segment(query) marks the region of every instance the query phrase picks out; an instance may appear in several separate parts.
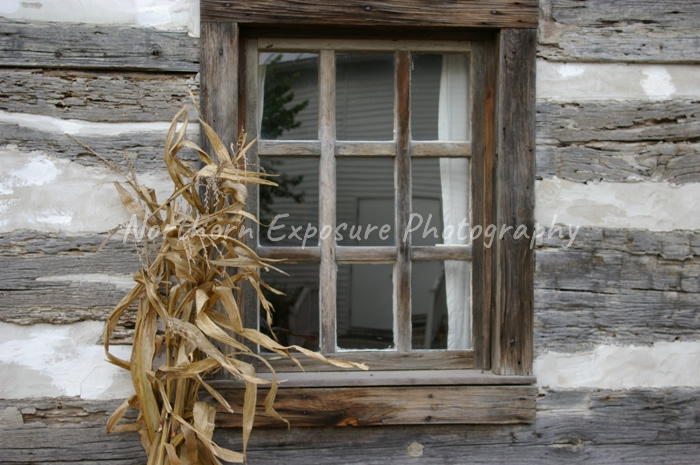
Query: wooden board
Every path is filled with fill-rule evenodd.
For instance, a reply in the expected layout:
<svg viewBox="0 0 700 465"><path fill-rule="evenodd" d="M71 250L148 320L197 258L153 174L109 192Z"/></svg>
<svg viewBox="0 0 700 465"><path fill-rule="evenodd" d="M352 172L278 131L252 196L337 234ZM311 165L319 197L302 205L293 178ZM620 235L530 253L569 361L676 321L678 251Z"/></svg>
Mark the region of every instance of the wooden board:
<svg viewBox="0 0 700 465"><path fill-rule="evenodd" d="M469 351L423 351L407 352L385 351L361 351L344 351L333 355L334 358L359 363L366 363L371 370L382 371L431 370L438 368L448 370L460 370L473 368L473 353ZM302 356L298 356L306 372L337 371L337 369L325 363ZM279 371L298 372L299 368L285 357L277 356L267 358L272 366ZM259 368L264 371L264 366Z"/></svg>
<svg viewBox="0 0 700 465"><path fill-rule="evenodd" d="M332 232L336 227L336 160L335 156L336 124L335 118L336 104L336 66L334 50L322 50L319 55L319 136L321 147L319 166L319 225L322 229L330 226ZM319 301L320 317L320 350L325 353L334 353L337 349L337 282L336 241L334 233L320 240L320 277Z"/></svg>
<svg viewBox="0 0 700 465"><path fill-rule="evenodd" d="M199 79L195 74L147 73L100 71L75 71L42 69L0 68L0 110L69 119L98 122L169 122L181 107L190 103L188 89L197 95L199 91ZM192 110L191 118L196 118L196 113Z"/></svg>
<svg viewBox="0 0 700 465"><path fill-rule="evenodd" d="M496 171L494 167L496 156L497 122L495 118L498 58L496 45L493 41L476 44L472 53L471 80L474 105L472 111L473 155L471 169L472 174L471 193L471 221L474 226L480 226L482 231L496 223L496 212L494 195ZM488 370L491 366L491 320L495 302L495 257L496 247L485 247L484 238L480 237L473 242L473 269L484 271L472 274L472 337L475 356L475 366Z"/></svg>
<svg viewBox="0 0 700 465"><path fill-rule="evenodd" d="M512 226L514 231L523 225L530 232L534 229L535 133L535 65L534 49L536 45L536 31L524 29L508 29L501 31L499 39L499 72L497 114L497 133L496 192L497 226ZM527 240L515 239L515 235L506 234L498 241L496 264L495 300L496 304L492 318L492 370L499 374L527 375L532 373L532 321L534 253Z"/></svg>
<svg viewBox="0 0 700 465"><path fill-rule="evenodd" d="M332 388L283 388L278 391L275 404L278 412L296 426L362 426L428 424L493 424L530 423L534 422L536 386L456 386L412 386ZM235 412L231 415L222 409L218 412L217 421L220 426L239 427L242 423L241 411L244 389L220 390ZM278 420L264 413L263 399L261 395L256 418L256 426L287 426Z"/></svg>
<svg viewBox="0 0 700 465"><path fill-rule="evenodd" d="M200 4L200 14L203 21L236 22L246 24L264 25L275 24L347 26L460 27L505 27L536 28L538 19L537 0L477 0L466 3L411 0L368 2L357 0L308 0L296 1L288 0L233 2L224 0L202 0Z"/></svg>
<svg viewBox="0 0 700 465"><path fill-rule="evenodd" d="M239 124L244 124L244 116L239 114L239 82L237 74L240 63L240 58L238 28L233 24L224 24L202 23L201 28L202 59L201 68L201 90L202 94L201 105L203 120L213 128L227 149L238 141L239 129ZM208 151L208 140L203 136L204 149Z"/></svg>
<svg viewBox="0 0 700 465"><path fill-rule="evenodd" d="M700 62L700 38L697 33L700 23L700 0L676 0L672 1L654 0L617 0L613 2L606 0L588 0L584 2L575 0L541 0L541 14L538 56L554 61L579 62L583 61L600 62L694 63Z"/></svg>
<svg viewBox="0 0 700 465"><path fill-rule="evenodd" d="M561 391L541 389L538 394L536 419L533 425L448 425L384 426L380 428L317 427L311 428L262 428L254 430L249 445L249 463L283 463L291 465L314 463L357 464L417 463L434 464L463 464L466 456L471 463L500 464L509 461L530 465L571 463L578 464L600 463L614 465L628 461L642 465L656 465L660 463L695 464L700 450L700 391L696 388L667 388L618 391L582 389ZM0 455L7 464L60 464L87 465L106 464L133 465L145 463L145 456L136 433L105 434L104 427L108 416L120 401L80 401L73 399L34 399L30 400L0 400L0 410L16 409L21 415L24 425L0 425ZM220 445L240 449L240 428L221 428L214 436Z"/></svg>
<svg viewBox="0 0 700 465"><path fill-rule="evenodd" d="M393 311L395 344L398 352L408 352L411 348L412 333L411 318L412 305L411 284L412 263L411 256L412 234L407 234L408 224L412 210L412 167L410 147L411 84L411 61L409 52L401 51L395 54L395 94L394 124L396 144L396 160L394 164L395 215L396 234L395 238L397 249L396 261L393 268Z"/></svg>
<svg viewBox="0 0 700 465"><path fill-rule="evenodd" d="M149 28L108 25L93 25L73 23L25 22L4 19L0 19L0 66L7 67L98 69L140 70L194 73L199 71L199 40L190 36L185 32L161 31Z"/></svg>

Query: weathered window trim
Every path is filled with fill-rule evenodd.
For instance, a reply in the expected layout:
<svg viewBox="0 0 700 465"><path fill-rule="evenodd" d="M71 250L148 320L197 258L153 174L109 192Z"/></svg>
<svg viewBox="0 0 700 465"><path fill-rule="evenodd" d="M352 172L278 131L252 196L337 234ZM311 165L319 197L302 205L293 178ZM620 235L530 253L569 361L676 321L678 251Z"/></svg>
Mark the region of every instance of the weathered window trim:
<svg viewBox="0 0 700 465"><path fill-rule="evenodd" d="M246 76L246 37L291 37L299 40L324 38L332 42L346 38L409 39L420 32L421 40L471 40L472 64L478 69L473 93L472 138L468 148L472 159L472 216L474 225L513 226L511 233L497 239L490 248L477 239L469 252L475 272L473 278L473 351L469 351L471 370L453 369L446 375L412 370L435 368L436 356L447 363L438 368L450 368L450 353L392 354L387 362L376 359L373 369L381 370L400 365L405 371L373 371L363 380L362 376L331 373L308 375L306 383L296 378L281 389L281 409L296 424L312 425L349 424L472 423L506 423L533 422L536 390L532 373L533 345L532 330L534 255L529 239L513 239L512 232L521 224L532 234L534 227L534 108L536 31L538 12L536 1L479 1L436 6L417 0L404 0L387 2L287 1L283 0L236 2L201 0L201 100L203 115L227 144L236 141L246 119L245 87L257 85L250 80L239 86L238 76ZM443 414L417 416L411 413L424 397L433 399L437 392L442 400L434 403ZM322 258L343 253L342 247L324 251L322 245L303 251L319 258L322 273L336 262ZM330 148L311 141L305 149L312 156L330 150L350 153L360 148L356 142ZM258 144L258 149L272 155L284 151L284 143L270 142ZM391 406L393 419L374 417L370 413ZM227 395L235 402L240 391L231 383ZM406 390L403 402L396 402L397 389ZM257 315L248 315L246 324L257 325ZM334 401L332 414L320 410ZM256 195L250 195L250 206L258 205ZM464 360L458 360L453 368L464 368ZM312 393L316 403L303 403ZM254 304L254 297L247 295L248 304ZM342 354L351 359L362 354ZM434 148L420 147L428 154ZM319 414L309 413L316 405ZM341 380L354 380L347 386ZM333 92L322 87L319 92Z"/></svg>

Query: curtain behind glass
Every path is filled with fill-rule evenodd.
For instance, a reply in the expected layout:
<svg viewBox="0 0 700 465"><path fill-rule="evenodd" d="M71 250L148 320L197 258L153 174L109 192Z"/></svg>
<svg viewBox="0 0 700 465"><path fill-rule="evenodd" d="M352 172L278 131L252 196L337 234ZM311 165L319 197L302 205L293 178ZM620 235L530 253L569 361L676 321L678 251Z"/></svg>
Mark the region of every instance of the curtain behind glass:
<svg viewBox="0 0 700 465"><path fill-rule="evenodd" d="M463 55L443 55L439 100L438 129L438 139L442 141L465 141L469 139L468 100L468 66L467 57ZM471 347L471 314L470 310L471 278L470 262L465 261L446 261L445 266L448 318L448 339L447 348L453 350L463 350ZM440 158L440 166L442 193L442 203L444 224L457 226L464 218L468 223L470 218L469 203L469 160L465 158ZM445 237L445 245L469 244L469 237L461 240L455 229L455 233Z"/></svg>

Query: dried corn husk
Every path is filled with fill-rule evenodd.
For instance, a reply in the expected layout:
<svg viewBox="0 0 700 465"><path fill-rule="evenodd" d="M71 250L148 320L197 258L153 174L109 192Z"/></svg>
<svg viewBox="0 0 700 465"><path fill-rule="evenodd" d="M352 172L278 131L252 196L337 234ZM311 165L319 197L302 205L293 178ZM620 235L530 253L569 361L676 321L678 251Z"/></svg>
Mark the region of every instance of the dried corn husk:
<svg viewBox="0 0 700 465"><path fill-rule="evenodd" d="M286 347L254 328L245 328L235 296L242 282L247 282L255 289L268 318L272 309L261 288L270 288L260 280L259 268L274 268L271 262L261 258L238 237L244 222L255 218L245 211L248 185L275 185L266 174L246 169L245 156L252 143L245 145L245 135L230 153L211 127L199 120L215 156L208 155L195 142L186 139L188 112L185 106L173 119L165 141L164 161L174 187L174 193L162 202L158 201L154 190L140 184L133 173L126 173L109 161L108 165L126 178L124 184L117 184L118 194L127 210L144 218L149 226L159 228L161 234L152 255L134 275L135 286L113 310L105 325L104 346L109 361L130 372L136 394L119 406L107 423L107 431L138 431L150 465L219 464L219 459L231 462L243 462L254 420L258 384L271 386L264 401L266 413L285 422L273 408L278 382L273 373L272 382L258 377L252 364L245 362L241 355L264 360L248 348L256 344L299 363L293 355L294 350L339 367L367 369L363 364L327 359L320 354L296 346ZM232 406L204 379L209 375L224 369L245 385L243 413L242 453L225 449L212 442L216 409L199 399L200 388L205 390L229 412ZM132 311L137 312L132 353L129 360L123 360L110 353L110 338L122 315ZM196 168L179 159L178 154L183 149L194 150L202 164ZM124 415L130 407L139 411L136 421L124 423ZM233 355L221 350L222 345L229 348Z"/></svg>

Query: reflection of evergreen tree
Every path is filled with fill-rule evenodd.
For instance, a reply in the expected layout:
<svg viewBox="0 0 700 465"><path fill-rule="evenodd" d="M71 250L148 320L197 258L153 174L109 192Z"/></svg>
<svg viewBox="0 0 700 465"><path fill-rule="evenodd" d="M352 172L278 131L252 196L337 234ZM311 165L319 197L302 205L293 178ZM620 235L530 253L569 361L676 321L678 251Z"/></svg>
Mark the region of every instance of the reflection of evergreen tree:
<svg viewBox="0 0 700 465"><path fill-rule="evenodd" d="M273 207L275 199L282 198L290 198L296 203L302 203L304 199L304 192L295 190L295 189L303 180L303 175L292 176L284 172L283 161L266 159L261 159L261 166L265 172L276 175L272 179L278 186L261 186L259 192L259 201L261 220L263 224L261 228L261 234L267 234L267 229L264 225L269 224L272 220L272 216L279 212L274 212Z"/></svg>
<svg viewBox="0 0 700 465"><path fill-rule="evenodd" d="M308 99L296 104L288 105L294 101L294 94L291 89L300 76L300 72L280 72L279 68L282 55L280 54L267 64L265 74L263 114L261 126L261 134L263 139L278 139L286 131L300 127L302 123L296 120L297 114L309 105ZM283 161L264 159L260 163L265 172L276 175L273 179L278 185L273 187L267 186L261 186L259 202L260 206L261 221L266 224L272 220L273 212L272 206L276 198L289 198L298 203L303 202L304 192L299 192L294 189L303 181L303 175L291 176L284 172ZM262 227L261 233L266 234L266 228Z"/></svg>
<svg viewBox="0 0 700 465"><path fill-rule="evenodd" d="M284 131L301 127L301 122L296 121L296 115L309 105L308 99L288 107L287 105L294 100L294 94L291 90L292 86L299 78L300 72L282 73L277 69L283 55L279 54L266 67L264 89L264 104L261 128L261 134L264 139L278 139Z"/></svg>

